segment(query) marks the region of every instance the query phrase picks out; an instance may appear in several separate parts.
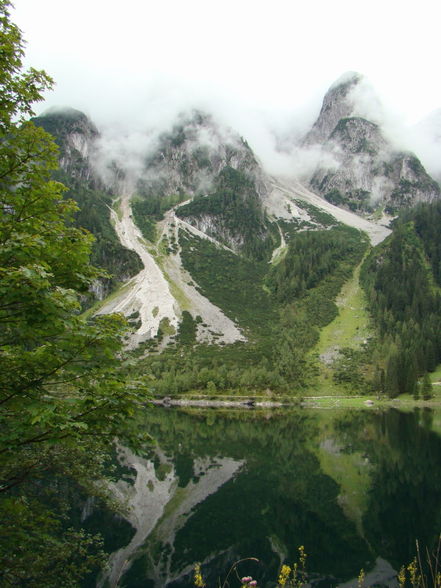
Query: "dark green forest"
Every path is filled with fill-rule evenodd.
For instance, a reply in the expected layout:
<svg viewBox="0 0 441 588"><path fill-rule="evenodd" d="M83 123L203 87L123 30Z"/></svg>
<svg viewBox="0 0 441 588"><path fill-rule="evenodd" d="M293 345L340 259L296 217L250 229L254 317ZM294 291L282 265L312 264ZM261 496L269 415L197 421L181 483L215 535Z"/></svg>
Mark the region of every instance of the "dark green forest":
<svg viewBox="0 0 441 588"><path fill-rule="evenodd" d="M392 398L406 392L417 396L420 392L417 382L427 371L433 371L441 359L441 292L440 288L441 218L441 203L421 204L403 214L394 222L393 233L372 251L363 267L361 278L367 294L371 312L378 330L378 345L374 360L377 366L377 387Z"/></svg>

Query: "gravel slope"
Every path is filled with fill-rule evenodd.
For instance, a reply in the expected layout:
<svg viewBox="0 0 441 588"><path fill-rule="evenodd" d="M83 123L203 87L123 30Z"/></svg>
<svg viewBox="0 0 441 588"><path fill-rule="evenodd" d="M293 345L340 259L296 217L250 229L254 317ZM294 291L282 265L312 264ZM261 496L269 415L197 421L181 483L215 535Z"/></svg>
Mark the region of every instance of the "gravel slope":
<svg viewBox="0 0 441 588"><path fill-rule="evenodd" d="M173 235L177 243L178 231L180 227L195 234L199 237L208 238L212 241L216 242L176 216L174 210L168 211L162 224L162 232L156 248L146 242L133 220L130 205L131 193L125 192L121 198L119 211L111 213L117 235L124 246L137 252L143 263L144 269L131 279L118 295L110 297L99 310L99 314L119 312L127 316L139 313L140 327L131 335L128 348L135 348L139 343L155 336L162 322L168 322L171 331L176 331L183 310L187 310L194 318L201 317L202 321L198 326L197 337L200 342L209 342L214 340L228 344L246 340L241 331L223 312L199 292L195 283L182 266L179 252L166 256L160 254L158 245L165 235L170 240Z"/></svg>
<svg viewBox="0 0 441 588"><path fill-rule="evenodd" d="M390 234L391 230L382 224L373 222L334 205L309 190L296 181L291 179L271 178L271 188L265 202L266 207L269 213L277 218L283 218L287 220L294 218L301 220L308 220L308 215L296 205L295 200L302 200L332 215L337 220L347 225L361 230L367 233L373 246L383 241ZM385 219L386 222L391 219Z"/></svg>

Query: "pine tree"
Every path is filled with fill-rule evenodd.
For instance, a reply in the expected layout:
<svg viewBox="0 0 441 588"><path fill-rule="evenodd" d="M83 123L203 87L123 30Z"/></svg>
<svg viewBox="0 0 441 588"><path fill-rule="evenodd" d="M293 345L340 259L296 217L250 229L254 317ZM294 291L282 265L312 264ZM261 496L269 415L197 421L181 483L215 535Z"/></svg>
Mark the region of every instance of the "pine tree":
<svg viewBox="0 0 441 588"><path fill-rule="evenodd" d="M428 373L426 372L423 377L421 394L424 400L428 400L432 398L433 396L433 389L431 381Z"/></svg>

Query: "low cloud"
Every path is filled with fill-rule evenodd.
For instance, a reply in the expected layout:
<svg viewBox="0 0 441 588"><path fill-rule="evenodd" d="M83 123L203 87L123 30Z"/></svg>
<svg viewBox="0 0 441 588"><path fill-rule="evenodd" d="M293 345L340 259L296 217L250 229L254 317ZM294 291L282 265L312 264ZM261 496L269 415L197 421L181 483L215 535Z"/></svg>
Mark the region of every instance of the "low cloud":
<svg viewBox="0 0 441 588"><path fill-rule="evenodd" d="M98 128L101 135L96 163L101 175L109 182L112 176L107 165L113 161L126 172L128 178L138 178L142 172L145 158L157 148L159 135L170 130L179 119L180 114L197 109L212 115L222 128L231 128L246 140L268 174L294 177L300 179L311 177L318 165L332 169L339 165L333 155L325 153L317 146L305 149L299 147L301 140L312 126L320 111L323 95L313 95L306 106L297 109L281 108L272 109L246 103L214 87L208 87L188 83L179 85L163 77L153 80L149 91L134 88L130 89L130 98L121 98L121 111L115 112L115 100L111 101L113 110L104 108L98 113L92 113L91 118ZM355 104L354 115L361 116L378 124L395 149L414 151L432 175L439 178L441 174L441 115L438 113L438 136L433 131L435 127L433 122L411 129L390 109L383 106L368 81L363 79L352 91L351 98ZM230 138L214 135L209 131L201 131L195 141L215 148L218 142Z"/></svg>

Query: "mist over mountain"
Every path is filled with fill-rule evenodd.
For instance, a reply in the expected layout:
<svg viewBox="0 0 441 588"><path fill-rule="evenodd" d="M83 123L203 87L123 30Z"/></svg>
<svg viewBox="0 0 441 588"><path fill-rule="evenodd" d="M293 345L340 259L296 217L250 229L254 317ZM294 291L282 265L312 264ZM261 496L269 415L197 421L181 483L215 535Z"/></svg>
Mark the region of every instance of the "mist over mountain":
<svg viewBox="0 0 441 588"><path fill-rule="evenodd" d="M100 154L99 150L100 134L95 125L83 112L67 107L51 109L33 120L36 125L40 126L53 135L59 147L59 159L60 169L55 172L55 178L65 184L68 189L66 196L75 200L79 208L75 216L75 223L91 232L95 238L92 253L92 262L108 271L110 276L98 279L93 288L93 296L101 300L110 293L117 285L133 276L141 269L142 265L137 254L121 245L111 222L110 212L116 193L114 189L104 181L99 171Z"/></svg>
<svg viewBox="0 0 441 588"><path fill-rule="evenodd" d="M124 128L123 124L99 129L85 114L68 107L51 109L34 121L55 136L60 149L60 170L57 177L67 185L80 208L75 221L95 234L94 261L114 276L96 283L94 295L102 299L118 284L137 274L141 268L140 253L117 235L110 219L110 212L119 201L127 203L127 223L132 217L144 238L153 244L163 239L170 256L176 256L176 267L181 267L180 242L182 231L196 234L249 259L267 260L290 238L287 229L281 230L280 221L293 227L314 229L326 227L311 206L326 210L332 218L367 231L374 243L382 239L383 228L374 224L364 224L360 216L370 215L376 210L394 214L401 208L440 198L439 186L427 173L415 154L397 149L397 140L392 140L385 112L368 81L359 73L347 72L333 84L325 95L319 115L302 137L286 127L282 141L280 133L260 129L256 119L257 131L253 136L267 139L262 161L252 143L225 122L225 115L194 109L183 110L155 127ZM176 299L170 317L177 325L184 308Z"/></svg>
<svg viewBox="0 0 441 588"><path fill-rule="evenodd" d="M418 158L412 153L400 150L388 136L384 126L384 114L373 90L360 74L349 72L333 84L325 96L319 116L302 142L302 149L315 148L318 154L317 166L307 179L311 188L332 203L363 213L373 212L378 207L393 215L400 208L422 201L432 201L440 196L439 186L427 173Z"/></svg>
<svg viewBox="0 0 441 588"><path fill-rule="evenodd" d="M429 173L439 182L441 181L441 108L431 113L417 124L411 129L411 140L416 151L419 155Z"/></svg>

